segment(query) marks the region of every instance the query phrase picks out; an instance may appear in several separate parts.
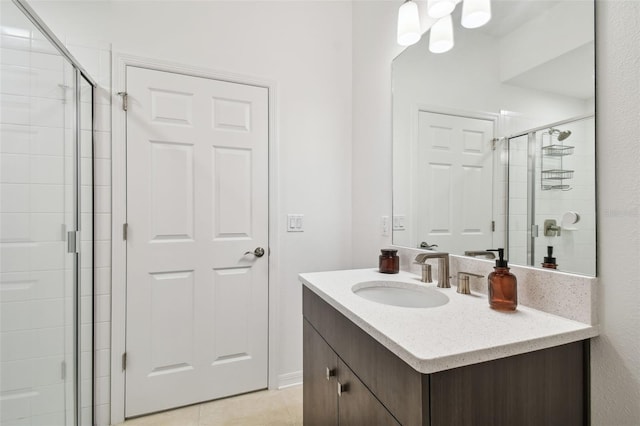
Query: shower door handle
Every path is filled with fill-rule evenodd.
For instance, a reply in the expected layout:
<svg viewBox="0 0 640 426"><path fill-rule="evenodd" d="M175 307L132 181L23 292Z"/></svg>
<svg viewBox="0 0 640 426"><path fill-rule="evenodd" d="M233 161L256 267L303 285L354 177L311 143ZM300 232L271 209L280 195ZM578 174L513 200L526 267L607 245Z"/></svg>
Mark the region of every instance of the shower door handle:
<svg viewBox="0 0 640 426"><path fill-rule="evenodd" d="M77 231L67 231L67 253L73 254L78 253L79 243L78 239L78 235L79 235Z"/></svg>

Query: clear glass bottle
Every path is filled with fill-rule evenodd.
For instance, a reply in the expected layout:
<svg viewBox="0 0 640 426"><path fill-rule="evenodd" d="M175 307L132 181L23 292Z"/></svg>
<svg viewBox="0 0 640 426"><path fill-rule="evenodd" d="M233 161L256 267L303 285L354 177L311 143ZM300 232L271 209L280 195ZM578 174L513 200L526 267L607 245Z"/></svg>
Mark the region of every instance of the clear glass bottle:
<svg viewBox="0 0 640 426"><path fill-rule="evenodd" d="M392 274L399 273L399 257L397 254L397 250L393 249L381 249L381 254L379 257L379 272L384 273Z"/></svg>
<svg viewBox="0 0 640 426"><path fill-rule="evenodd" d="M507 311L512 311L516 309L517 305L517 281L516 276L509 272L508 261L504 259L504 248L490 249L490 251L499 251L499 259L496 260L496 265L493 272L488 275L488 282L489 304L492 309Z"/></svg>

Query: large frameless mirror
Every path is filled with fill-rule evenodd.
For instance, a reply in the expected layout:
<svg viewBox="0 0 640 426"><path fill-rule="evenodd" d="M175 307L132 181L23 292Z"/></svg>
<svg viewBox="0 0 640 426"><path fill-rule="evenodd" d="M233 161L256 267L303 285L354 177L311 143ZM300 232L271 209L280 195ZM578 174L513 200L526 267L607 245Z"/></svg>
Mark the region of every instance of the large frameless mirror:
<svg viewBox="0 0 640 426"><path fill-rule="evenodd" d="M460 26L461 4L453 12L454 47L445 53L436 54L428 50L432 29L424 34L419 42L405 49L392 63L393 121L393 245L429 248L461 255L488 256L482 252L489 248L505 247L512 263L540 267L552 246L558 270L588 275L596 275L595 242L595 148L594 2L577 0L544 1L492 0L492 20L481 28L469 29Z"/></svg>

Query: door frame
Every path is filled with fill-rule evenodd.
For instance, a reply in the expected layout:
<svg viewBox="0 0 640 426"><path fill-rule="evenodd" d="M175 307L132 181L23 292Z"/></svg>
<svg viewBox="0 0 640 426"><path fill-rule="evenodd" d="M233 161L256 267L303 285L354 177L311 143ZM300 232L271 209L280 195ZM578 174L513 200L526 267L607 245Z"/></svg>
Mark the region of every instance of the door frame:
<svg viewBox="0 0 640 426"><path fill-rule="evenodd" d="M268 89L268 216L268 246L269 250L268 269L268 389L279 388L277 367L279 334L278 321L279 290L277 286L279 274L279 218L278 187L279 178L278 169L278 155L279 147L277 127L277 82L268 79L189 66L184 64L150 58L114 51L112 62L112 170L112 241L111 338L110 400L111 406L111 424L121 423L125 418L125 374L122 368L122 356L126 348L126 243L123 237L123 225L126 221L126 116L118 92L124 92L126 85L126 66L133 66L155 70L262 87Z"/></svg>
<svg viewBox="0 0 640 426"><path fill-rule="evenodd" d="M411 182L414 182L417 171L418 132L419 122L419 111L437 114L489 121L493 121L493 130L494 140L497 139L503 125L500 114L491 112L473 111L461 109L438 106L418 102L414 106L411 112L411 126L409 135L411 143L410 147L412 160L410 169L411 177ZM413 184L410 189L411 199L409 206L409 212L411 210L410 229L417 230L417 218L418 214L417 207L413 200L420 195L416 194L416 189ZM504 195L504 190L495 186L492 190L492 212L495 221L495 215L498 210L500 200ZM497 142L494 151L492 169L492 178L495 180L500 168ZM414 231L410 241L413 247L417 247L420 243Z"/></svg>

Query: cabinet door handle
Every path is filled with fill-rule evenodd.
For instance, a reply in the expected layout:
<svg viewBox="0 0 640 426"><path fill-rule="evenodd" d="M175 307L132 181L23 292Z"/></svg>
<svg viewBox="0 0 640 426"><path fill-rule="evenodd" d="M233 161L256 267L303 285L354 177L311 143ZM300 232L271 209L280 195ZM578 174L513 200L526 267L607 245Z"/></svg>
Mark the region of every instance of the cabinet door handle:
<svg viewBox="0 0 640 426"><path fill-rule="evenodd" d="M326 378L328 381L333 377L335 376L335 369L331 369L328 367L326 367Z"/></svg>
<svg viewBox="0 0 640 426"><path fill-rule="evenodd" d="M348 390L348 386L346 384L342 384L339 382L337 382L338 396L342 396L342 394Z"/></svg>

